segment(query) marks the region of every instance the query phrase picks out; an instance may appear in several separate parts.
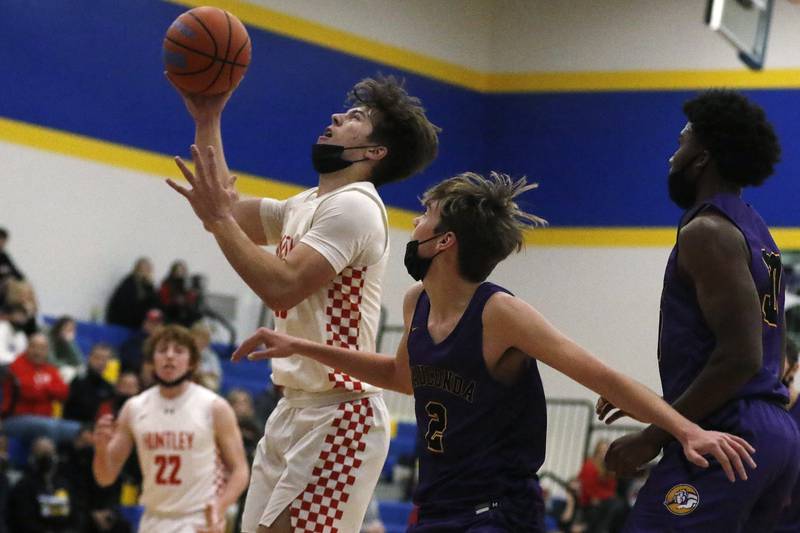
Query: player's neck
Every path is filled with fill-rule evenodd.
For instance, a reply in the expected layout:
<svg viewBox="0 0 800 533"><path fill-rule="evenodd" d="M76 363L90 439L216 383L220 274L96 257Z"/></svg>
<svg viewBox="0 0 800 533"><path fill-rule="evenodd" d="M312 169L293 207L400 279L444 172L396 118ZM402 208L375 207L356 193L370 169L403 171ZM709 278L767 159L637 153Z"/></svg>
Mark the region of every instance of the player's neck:
<svg viewBox="0 0 800 533"><path fill-rule="evenodd" d="M459 317L463 314L480 283L468 281L450 272L434 270L433 266L422 282L430 302L430 309L429 318L437 322Z"/></svg>
<svg viewBox="0 0 800 533"><path fill-rule="evenodd" d="M158 385L159 390L159 394L163 397L167 399L174 399L178 397L184 393L191 386L191 381L187 380L177 386L171 387L167 387L162 385Z"/></svg>
<svg viewBox="0 0 800 533"><path fill-rule="evenodd" d="M718 194L725 193L733 194L740 196L743 189L738 185L725 180L715 174L701 181L698 186L695 204L699 204Z"/></svg>
<svg viewBox="0 0 800 533"><path fill-rule="evenodd" d="M352 166L336 172L325 174L320 174L319 178L317 194L318 196L326 194L346 185L361 181L369 180L359 172L355 172L356 169Z"/></svg>

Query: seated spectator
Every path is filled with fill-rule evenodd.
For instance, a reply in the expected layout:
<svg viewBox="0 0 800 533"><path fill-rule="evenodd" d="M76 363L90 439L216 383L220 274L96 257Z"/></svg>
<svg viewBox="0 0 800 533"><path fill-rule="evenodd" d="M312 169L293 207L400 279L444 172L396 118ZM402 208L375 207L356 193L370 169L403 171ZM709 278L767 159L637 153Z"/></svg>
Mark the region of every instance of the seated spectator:
<svg viewBox="0 0 800 533"><path fill-rule="evenodd" d="M130 370L139 373L142 367L143 355L143 350L145 342L156 329L163 325L163 314L159 309L153 308L147 312L139 330L137 331L120 346L119 355L121 370L126 371Z"/></svg>
<svg viewBox="0 0 800 533"><path fill-rule="evenodd" d="M260 427L264 428L267 420L279 402L283 395L283 386L271 384L260 393L254 397L255 417Z"/></svg>
<svg viewBox="0 0 800 533"><path fill-rule="evenodd" d="M606 440L599 440L596 445L593 454L584 463L578 476L580 483L580 503L583 509L583 515L588 526L587 531L591 533L605 533L609 531L611 523L615 521L618 514L624 511L625 505L623 501L617 497L617 480L613 473L606 469L604 460L609 444Z"/></svg>
<svg viewBox="0 0 800 533"><path fill-rule="evenodd" d="M54 402L67 400L69 390L55 367L47 363L49 348L47 338L43 333L35 333L29 337L27 350L18 356L9 368L19 384L18 398L11 416L3 421L3 427L6 434L27 443L41 436L47 436L58 443L72 439L81 427L78 422L53 418L54 410Z"/></svg>
<svg viewBox="0 0 800 533"><path fill-rule="evenodd" d="M114 386L103 377L103 373L113 355L113 349L107 343L98 343L93 346L88 359L85 375L74 379L69 388L69 395L64 407L64 418L90 424L96 419L99 407L104 402L111 400L114 396Z"/></svg>
<svg viewBox="0 0 800 533"><path fill-rule="evenodd" d="M191 327L191 331L200 352L201 360L197 371L195 375L198 383L216 392L219 391L222 378L222 369L219 356L211 345L211 332L207 325L200 320Z"/></svg>
<svg viewBox="0 0 800 533"><path fill-rule="evenodd" d="M3 309L0 318L0 365L8 365L21 353L27 348L27 336L24 331L25 324L28 319L27 313L24 307L19 304L12 305L8 304Z"/></svg>
<svg viewBox="0 0 800 533"><path fill-rule="evenodd" d="M0 228L0 308L6 304L6 289L8 280L24 280L24 275L17 267L5 248L9 239L9 232L4 228Z"/></svg>
<svg viewBox="0 0 800 533"><path fill-rule="evenodd" d="M238 388L233 388L228 392L227 399L235 414L241 431L245 450L249 459L253 457L252 453L263 435L263 427L256 421L252 396L248 391Z"/></svg>
<svg viewBox="0 0 800 533"><path fill-rule="evenodd" d="M73 501L82 533L129 533L131 529L130 525L124 520L118 509L120 498L120 481L108 487L101 487L96 483L92 470L92 464L94 452L92 440L92 425L85 425L64 453L63 473L73 490Z"/></svg>
<svg viewBox="0 0 800 533"><path fill-rule="evenodd" d="M168 274L161 283L159 294L161 306L164 311L166 324L177 323L188 328L202 317L199 311L199 292L189 284L188 269L184 261L178 260L172 264Z"/></svg>
<svg viewBox="0 0 800 533"><path fill-rule="evenodd" d="M50 346L49 362L58 368L61 375L66 383L71 382L77 373L82 369L84 362L84 355L82 351L75 340L76 332L76 321L71 317L65 315L56 320L48 334Z"/></svg>
<svg viewBox="0 0 800 533"><path fill-rule="evenodd" d="M6 295L6 303L10 305L20 305L25 309L26 315L26 320L24 328L25 334L30 335L40 330L38 319L38 305L33 286L28 282L24 280L11 280L7 282Z"/></svg>
<svg viewBox="0 0 800 533"><path fill-rule="evenodd" d="M106 322L135 329L140 327L148 310L159 306L159 300L153 282L153 268L149 258L143 257L137 260L131 272L116 287L108 303L106 311Z"/></svg>
<svg viewBox="0 0 800 533"><path fill-rule="evenodd" d="M60 470L54 442L46 437L39 437L33 443L30 453L30 466L9 493L9 518L8 523L10 530L16 533L45 533L61 531L78 531L79 524L76 509L77 504L72 486Z"/></svg>

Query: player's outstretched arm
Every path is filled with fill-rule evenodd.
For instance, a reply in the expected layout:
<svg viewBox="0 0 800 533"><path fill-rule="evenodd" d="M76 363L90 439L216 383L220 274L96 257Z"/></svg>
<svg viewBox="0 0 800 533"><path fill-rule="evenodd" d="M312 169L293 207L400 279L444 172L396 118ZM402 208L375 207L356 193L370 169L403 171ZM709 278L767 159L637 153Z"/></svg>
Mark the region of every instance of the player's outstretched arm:
<svg viewBox="0 0 800 533"><path fill-rule="evenodd" d="M508 294L499 293L491 298L484 313L484 332L501 332L510 347L514 347L534 357L601 395L637 418L661 427L677 438L683 446L686 457L698 466L707 467L709 463L703 456L710 453L719 461L731 481L735 479L734 470L741 479L748 478L743 462L756 466L750 455L755 450L741 438L723 433L705 431L679 414L652 391L638 382L612 369L561 333L528 304Z"/></svg>
<svg viewBox="0 0 800 533"><path fill-rule="evenodd" d="M284 357L292 355L303 355L331 367L336 368L360 380L379 387L407 394L413 394L407 346L407 337L416 302L422 289L421 284L417 284L406 293L404 300L404 334L398 346L396 356L392 357L387 355L327 346L276 332L267 328L260 328L249 338L245 340L233 354L232 359L237 361L244 357L254 360Z"/></svg>
<svg viewBox="0 0 800 533"><path fill-rule="evenodd" d="M123 466L133 449L134 444L130 426L130 416L129 404L125 403L121 411L118 420L114 420L112 415L103 415L97 420L93 433L93 440L95 451L92 468L95 479L100 486L109 486L115 482Z"/></svg>

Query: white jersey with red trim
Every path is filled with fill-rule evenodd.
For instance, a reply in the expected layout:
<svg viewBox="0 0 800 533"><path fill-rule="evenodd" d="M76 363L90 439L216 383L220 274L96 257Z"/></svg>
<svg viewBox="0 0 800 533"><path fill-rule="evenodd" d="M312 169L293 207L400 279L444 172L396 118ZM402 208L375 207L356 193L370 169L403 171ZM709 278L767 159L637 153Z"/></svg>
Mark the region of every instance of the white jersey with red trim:
<svg viewBox="0 0 800 533"><path fill-rule="evenodd" d="M280 238L276 253L283 258L299 243L308 245L325 257L338 274L334 279L291 309L276 312L275 330L327 345L374 352L380 313L381 284L388 258L389 246L388 221L385 207L372 183L356 182L319 196L315 187L283 202L264 200L261 205L262 222L269 242L277 242L276 228L280 228ZM272 379L275 384L285 386L287 396L326 392L359 393L379 390L342 372L301 356L272 359Z"/></svg>
<svg viewBox="0 0 800 533"><path fill-rule="evenodd" d="M212 410L213 403L219 396L213 392L194 383L190 383L188 389L177 398L169 399L162 396L158 386L152 387L129 400L130 422L143 478L143 486L140 502L147 512L168 515L186 515L203 511L205 505L222 490L225 477L223 464L216 444Z"/></svg>

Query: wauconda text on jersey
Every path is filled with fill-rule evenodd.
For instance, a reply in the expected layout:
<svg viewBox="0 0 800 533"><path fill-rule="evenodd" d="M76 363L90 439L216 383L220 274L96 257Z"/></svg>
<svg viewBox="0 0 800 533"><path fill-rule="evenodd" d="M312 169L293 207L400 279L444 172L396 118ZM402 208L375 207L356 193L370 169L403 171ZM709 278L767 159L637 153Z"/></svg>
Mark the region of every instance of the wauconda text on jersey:
<svg viewBox="0 0 800 533"><path fill-rule="evenodd" d="M473 380L467 380L460 375L450 370L443 368L425 365L416 365L412 367L412 384L414 388L421 387L434 387L455 395L472 404L475 396L476 382Z"/></svg>

